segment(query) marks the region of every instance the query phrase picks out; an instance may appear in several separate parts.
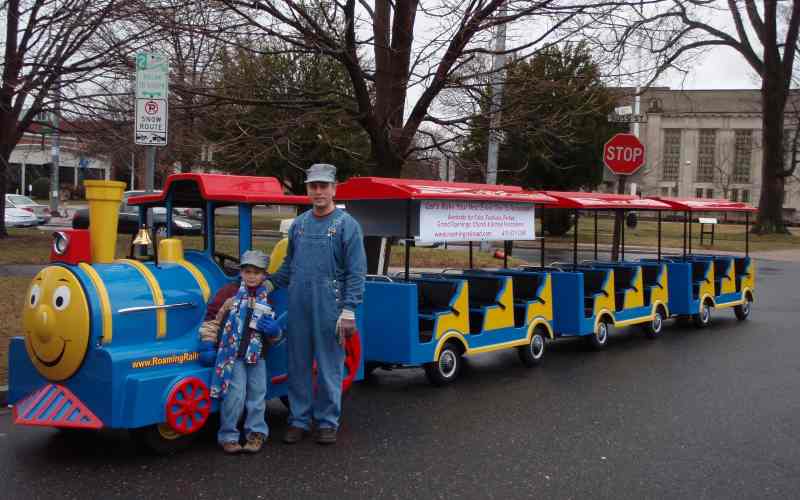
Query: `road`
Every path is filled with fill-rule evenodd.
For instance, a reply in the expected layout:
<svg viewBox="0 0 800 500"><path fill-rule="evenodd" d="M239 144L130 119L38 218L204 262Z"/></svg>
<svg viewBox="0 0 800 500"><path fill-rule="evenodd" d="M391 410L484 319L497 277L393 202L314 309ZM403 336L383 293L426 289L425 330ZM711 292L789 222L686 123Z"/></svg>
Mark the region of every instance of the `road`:
<svg viewBox="0 0 800 500"><path fill-rule="evenodd" d="M0 478L6 498L160 497L213 498L632 498L794 498L800 486L800 345L797 284L800 280L800 263L759 262L757 301L750 320L739 324L730 310L716 311L712 326L704 331L668 323L663 338L648 341L636 328L616 332L607 351L591 352L578 341L560 341L550 345L543 367L524 369L513 350L471 357L466 371L456 383L439 389L428 386L422 370L377 371L374 380L358 384L345 400L344 421L338 445L326 449L308 441L289 447L278 441L286 427L286 412L277 401L270 404L270 421L274 434L260 456L224 456L208 436L188 451L172 457L151 457L138 452L126 433L71 434L48 429L12 427L7 410L0 414Z"/></svg>

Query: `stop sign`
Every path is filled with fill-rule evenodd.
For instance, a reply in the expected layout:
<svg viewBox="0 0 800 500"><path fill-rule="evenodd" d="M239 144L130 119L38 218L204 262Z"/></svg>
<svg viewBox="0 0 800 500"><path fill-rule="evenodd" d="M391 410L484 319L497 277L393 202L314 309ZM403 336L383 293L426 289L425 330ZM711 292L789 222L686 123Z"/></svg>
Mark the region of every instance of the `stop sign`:
<svg viewBox="0 0 800 500"><path fill-rule="evenodd" d="M619 133L615 135L604 145L603 158L605 165L614 173L620 175L630 175L636 172L645 162L645 147L634 134Z"/></svg>

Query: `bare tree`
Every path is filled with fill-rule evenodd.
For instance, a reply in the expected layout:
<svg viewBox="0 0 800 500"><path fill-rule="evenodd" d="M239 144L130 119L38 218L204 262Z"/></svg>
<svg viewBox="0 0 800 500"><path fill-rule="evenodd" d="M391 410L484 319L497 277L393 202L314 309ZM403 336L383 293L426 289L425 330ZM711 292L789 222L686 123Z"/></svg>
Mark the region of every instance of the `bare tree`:
<svg viewBox="0 0 800 500"><path fill-rule="evenodd" d="M91 95L102 91L103 72L113 65L118 55L136 41L136 35L115 27L116 21L128 15L129 11L125 2L113 0L6 0L2 5L6 24L0 95L0 193L7 192L7 176L11 154L24 133L42 112L52 110L55 99L65 99L65 110L71 102L77 108L82 97L91 102ZM0 204L0 238L8 236L4 222L4 204ZM59 96L53 91L57 84L60 88Z"/></svg>
<svg viewBox="0 0 800 500"><path fill-rule="evenodd" d="M368 134L376 173L399 177L404 163L421 144L439 148L439 141L415 141L415 135L425 130L424 123L443 126L466 122L468 116L446 117L434 115L434 102L440 94L463 79L464 71L475 58L493 52L486 48L494 27L524 20L530 23L525 35L513 40L506 52L522 56L580 33L582 16L593 12L599 16L602 10L625 2L579 2L548 0L473 0L462 2L443 1L424 5L417 0L391 2L387 0L372 2L349 0L338 2L325 0L303 1L257 1L221 0L256 32L280 39L296 50L323 54L339 62L346 70L353 90L351 103L345 110ZM507 7L506 15L499 15L504 2ZM419 95L413 103L409 95Z"/></svg>
<svg viewBox="0 0 800 500"><path fill-rule="evenodd" d="M761 233L786 232L782 213L786 178L793 173L785 168L782 142L784 123L783 116L789 93L800 27L800 0L790 0L781 5L775 0L765 0L759 4L754 0L652 0L644 7L636 10L637 19L633 22L628 19L618 18L622 42L631 47L637 46L655 56L656 70L653 77L710 47L728 47L738 52L761 78L763 144L762 155L762 184L757 222L753 231ZM712 22L712 18L728 15L736 33L730 33Z"/></svg>

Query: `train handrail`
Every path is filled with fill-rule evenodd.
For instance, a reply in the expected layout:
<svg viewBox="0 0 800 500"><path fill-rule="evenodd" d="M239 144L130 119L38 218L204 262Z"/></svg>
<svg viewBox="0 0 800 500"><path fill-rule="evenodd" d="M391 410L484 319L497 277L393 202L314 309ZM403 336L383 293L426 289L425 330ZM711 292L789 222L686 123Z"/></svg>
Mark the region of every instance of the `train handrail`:
<svg viewBox="0 0 800 500"><path fill-rule="evenodd" d="M166 309L170 309L191 308L197 307L196 303L192 301L187 302L183 302L179 303L158 305L133 307L118 309L116 313L123 314L147 311Z"/></svg>
<svg viewBox="0 0 800 500"><path fill-rule="evenodd" d="M367 278L378 279L383 279L389 282L394 282L394 281L390 276L386 275L367 274L366 276Z"/></svg>

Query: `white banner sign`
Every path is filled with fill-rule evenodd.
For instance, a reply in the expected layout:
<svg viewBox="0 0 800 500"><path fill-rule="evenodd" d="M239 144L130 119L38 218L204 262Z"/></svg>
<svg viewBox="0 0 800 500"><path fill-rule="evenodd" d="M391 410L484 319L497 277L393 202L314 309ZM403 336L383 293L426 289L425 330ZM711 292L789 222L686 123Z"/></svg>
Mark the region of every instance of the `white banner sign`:
<svg viewBox="0 0 800 500"><path fill-rule="evenodd" d="M135 135L135 144L139 145L154 146L163 146L167 145L167 101L164 99L136 99L136 106Z"/></svg>
<svg viewBox="0 0 800 500"><path fill-rule="evenodd" d="M440 201L422 201L420 205L420 233L419 240L429 242L460 241L491 241L514 240L535 240L534 205L473 201L460 201L442 200Z"/></svg>

